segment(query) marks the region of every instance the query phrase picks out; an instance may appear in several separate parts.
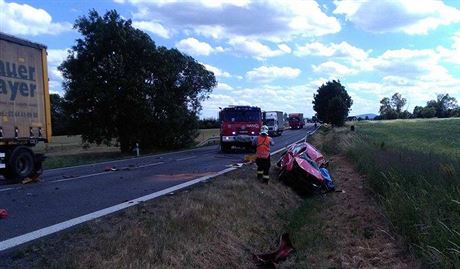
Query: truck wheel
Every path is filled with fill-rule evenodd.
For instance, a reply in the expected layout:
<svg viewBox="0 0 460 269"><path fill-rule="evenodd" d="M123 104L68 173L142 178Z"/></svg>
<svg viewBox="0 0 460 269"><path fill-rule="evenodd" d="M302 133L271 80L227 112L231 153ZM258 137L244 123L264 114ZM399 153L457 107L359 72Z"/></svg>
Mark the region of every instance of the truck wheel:
<svg viewBox="0 0 460 269"><path fill-rule="evenodd" d="M226 153L228 153L231 149L231 145L221 144L220 149L221 147L221 152Z"/></svg>
<svg viewBox="0 0 460 269"><path fill-rule="evenodd" d="M7 167L4 175L8 181L15 182L19 182L23 179L31 175L35 169L34 153L28 148L23 146L19 146L12 151L7 161Z"/></svg>

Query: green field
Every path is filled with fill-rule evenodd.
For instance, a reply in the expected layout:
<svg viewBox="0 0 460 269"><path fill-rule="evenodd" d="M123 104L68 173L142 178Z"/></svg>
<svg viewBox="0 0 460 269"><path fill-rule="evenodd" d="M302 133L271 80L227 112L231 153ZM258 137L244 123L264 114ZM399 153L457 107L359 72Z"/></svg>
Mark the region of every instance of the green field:
<svg viewBox="0 0 460 269"><path fill-rule="evenodd" d="M357 125L360 134L365 135L371 142L382 142L386 145L397 148L398 147L425 153L430 152L437 154L449 155L457 157L460 157L460 118L449 118L447 119L430 119L379 121L360 122Z"/></svg>
<svg viewBox="0 0 460 269"><path fill-rule="evenodd" d="M344 128L332 131L334 138L334 145L345 150L349 157L354 160L359 170L367 175L369 184L377 196L396 231L401 234L408 244L409 249L420 257L426 266L432 268L460 268L460 119L415 120L406 120L363 122L356 123L356 131L352 132Z"/></svg>

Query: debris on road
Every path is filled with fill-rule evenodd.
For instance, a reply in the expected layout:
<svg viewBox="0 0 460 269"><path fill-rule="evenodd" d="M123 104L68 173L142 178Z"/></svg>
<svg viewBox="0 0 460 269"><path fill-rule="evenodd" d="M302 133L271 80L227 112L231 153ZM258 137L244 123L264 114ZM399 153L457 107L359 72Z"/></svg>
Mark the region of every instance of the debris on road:
<svg viewBox="0 0 460 269"><path fill-rule="evenodd" d="M119 169L114 166L112 167L106 167L104 171L108 172L111 171L118 171Z"/></svg>
<svg viewBox="0 0 460 269"><path fill-rule="evenodd" d="M290 186L297 192L302 195L316 193L333 191L335 190L335 186L327 168L328 163L320 152L310 144L306 142L299 142L288 147L286 152L281 157L277 164L280 169L279 176L279 180Z"/></svg>
<svg viewBox="0 0 460 269"><path fill-rule="evenodd" d="M6 209L0 209L0 219L6 218L8 215L8 213Z"/></svg>
<svg viewBox="0 0 460 269"><path fill-rule="evenodd" d="M251 154L253 155L245 155L244 158L244 162L255 162L257 158L257 155L255 154Z"/></svg>
<svg viewBox="0 0 460 269"><path fill-rule="evenodd" d="M226 166L228 167L234 167L239 168L243 166L243 163L233 163L235 164L230 164Z"/></svg>
<svg viewBox="0 0 460 269"><path fill-rule="evenodd" d="M263 254L258 254L260 255L253 254L253 260L258 267L269 268L275 268L276 264L286 260L295 250L289 238L289 233L284 233L280 238L279 246L277 251L271 253Z"/></svg>
<svg viewBox="0 0 460 269"><path fill-rule="evenodd" d="M36 177L28 177L22 180L22 184L36 183L40 181L38 177L38 176Z"/></svg>

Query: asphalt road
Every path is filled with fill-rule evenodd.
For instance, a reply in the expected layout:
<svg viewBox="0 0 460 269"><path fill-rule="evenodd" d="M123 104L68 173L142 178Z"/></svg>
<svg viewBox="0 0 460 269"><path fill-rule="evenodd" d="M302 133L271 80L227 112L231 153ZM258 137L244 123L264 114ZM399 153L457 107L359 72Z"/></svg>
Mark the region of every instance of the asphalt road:
<svg viewBox="0 0 460 269"><path fill-rule="evenodd" d="M44 172L40 183L24 185L6 185L0 177L0 207L8 210L8 217L0 220L0 241L5 240L96 211L118 204L204 176L214 174L229 167L229 165L240 162L247 153L242 151L224 154L219 152L218 146L214 145L181 152L170 153L82 166L48 170ZM311 125L301 130L286 130L281 137L274 137L275 145L271 147L273 152L305 137L307 132L315 129ZM117 167L119 171L104 171L109 167Z"/></svg>

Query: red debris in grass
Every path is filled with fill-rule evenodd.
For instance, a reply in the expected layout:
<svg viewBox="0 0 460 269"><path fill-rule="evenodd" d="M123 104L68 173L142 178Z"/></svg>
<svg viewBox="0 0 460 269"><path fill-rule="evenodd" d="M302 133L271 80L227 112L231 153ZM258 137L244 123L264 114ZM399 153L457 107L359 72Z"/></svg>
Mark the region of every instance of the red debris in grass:
<svg viewBox="0 0 460 269"><path fill-rule="evenodd" d="M272 253L262 254L257 255L253 253L253 260L257 266L264 268L275 268L275 265L287 259L291 253L293 253L295 250L289 238L289 233L284 233L280 238L280 243L277 251Z"/></svg>
<svg viewBox="0 0 460 269"><path fill-rule="evenodd" d="M7 210L5 209L0 209L0 219L6 218L8 215Z"/></svg>

